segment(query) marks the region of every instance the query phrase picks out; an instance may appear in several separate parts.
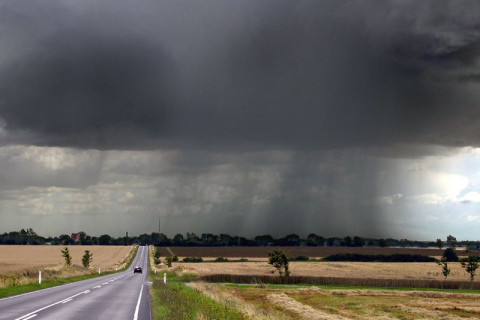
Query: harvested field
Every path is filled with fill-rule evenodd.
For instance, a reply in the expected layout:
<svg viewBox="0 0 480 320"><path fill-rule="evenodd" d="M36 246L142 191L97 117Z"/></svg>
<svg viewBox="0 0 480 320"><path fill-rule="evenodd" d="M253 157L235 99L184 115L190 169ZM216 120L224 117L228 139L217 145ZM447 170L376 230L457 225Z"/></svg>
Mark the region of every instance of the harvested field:
<svg viewBox="0 0 480 320"><path fill-rule="evenodd" d="M256 287L239 288L205 284L198 284L195 289L217 300L234 301L237 308L241 311L243 305L247 306L247 310L255 310L259 316L252 319L276 318L281 319L297 319L342 320L353 319L357 320L370 319L441 319L445 320L464 319L480 319L480 294L463 294L435 292L365 290L324 290L316 287L297 289L271 289Z"/></svg>
<svg viewBox="0 0 480 320"><path fill-rule="evenodd" d="M66 246L52 246L4 245L0 247L0 275L11 275L27 271L34 272L47 268L52 269L64 265L65 261L60 251ZM82 266L81 258L87 249L93 254L91 268L106 270L113 269L125 261L134 247L132 246L67 246L73 259L71 264Z"/></svg>
<svg viewBox="0 0 480 320"><path fill-rule="evenodd" d="M290 262L291 276L322 277L356 278L363 279L408 279L431 280L443 280L443 276L441 272L441 267L434 263L386 263L344 262ZM197 263L173 263L176 266L180 265L185 271L197 273L201 276L215 274L251 275L270 276L273 269L266 261L261 262L255 262L215 263L211 262ZM468 275L459 263L450 263L451 273L446 281L467 281L470 279ZM475 282L480 282L480 276L476 277Z"/></svg>
<svg viewBox="0 0 480 320"><path fill-rule="evenodd" d="M313 258L323 257L334 254L343 253L370 254L374 255L381 254L387 255L392 254L417 254L429 256L439 257L443 255L444 249L400 248L363 247L362 247L281 247L282 250L286 252L289 257L295 257L300 255L304 255ZM259 247L169 247L172 252L179 257L191 257L214 258L218 257L233 258L262 258L267 259L268 254L266 253L278 247L261 246ZM157 247L163 257L171 254L166 247ZM480 255L480 252L470 252L471 255ZM458 255L465 255L462 251L457 250Z"/></svg>

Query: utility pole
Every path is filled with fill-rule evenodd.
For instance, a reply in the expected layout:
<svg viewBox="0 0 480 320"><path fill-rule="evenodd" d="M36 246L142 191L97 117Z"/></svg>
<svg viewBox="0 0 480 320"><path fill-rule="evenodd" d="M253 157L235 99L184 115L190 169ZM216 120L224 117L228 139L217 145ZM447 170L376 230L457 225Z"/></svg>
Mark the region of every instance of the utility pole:
<svg viewBox="0 0 480 320"><path fill-rule="evenodd" d="M159 234L161 234L161 218L159 218Z"/></svg>

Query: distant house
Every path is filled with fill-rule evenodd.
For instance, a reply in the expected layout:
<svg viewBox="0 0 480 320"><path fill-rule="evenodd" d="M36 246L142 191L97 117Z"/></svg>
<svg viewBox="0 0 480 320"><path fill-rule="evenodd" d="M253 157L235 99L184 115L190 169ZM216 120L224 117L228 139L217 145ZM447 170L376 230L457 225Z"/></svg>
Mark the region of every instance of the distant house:
<svg viewBox="0 0 480 320"><path fill-rule="evenodd" d="M71 238L74 242L78 242L79 240L79 234L77 233L72 233Z"/></svg>

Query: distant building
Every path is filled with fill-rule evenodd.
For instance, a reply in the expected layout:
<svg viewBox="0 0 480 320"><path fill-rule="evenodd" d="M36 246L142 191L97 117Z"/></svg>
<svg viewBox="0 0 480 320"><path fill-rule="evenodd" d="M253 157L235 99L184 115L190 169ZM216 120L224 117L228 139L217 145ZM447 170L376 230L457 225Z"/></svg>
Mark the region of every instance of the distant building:
<svg viewBox="0 0 480 320"><path fill-rule="evenodd" d="M78 242L79 240L79 234L77 233L72 233L71 238L74 242Z"/></svg>

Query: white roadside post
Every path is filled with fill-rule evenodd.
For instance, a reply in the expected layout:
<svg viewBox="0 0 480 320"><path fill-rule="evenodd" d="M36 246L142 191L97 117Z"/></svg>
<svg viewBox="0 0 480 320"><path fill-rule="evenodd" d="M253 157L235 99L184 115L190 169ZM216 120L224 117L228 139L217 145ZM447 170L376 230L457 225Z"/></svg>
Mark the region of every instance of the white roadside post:
<svg viewBox="0 0 480 320"><path fill-rule="evenodd" d="M99 275L101 273L101 269L99 267L98 271Z"/></svg>
<svg viewBox="0 0 480 320"><path fill-rule="evenodd" d="M41 271L39 271L39 284L41 284L42 276L41 275Z"/></svg>
<svg viewBox="0 0 480 320"><path fill-rule="evenodd" d="M166 273L164 273L164 284L166 284Z"/></svg>

